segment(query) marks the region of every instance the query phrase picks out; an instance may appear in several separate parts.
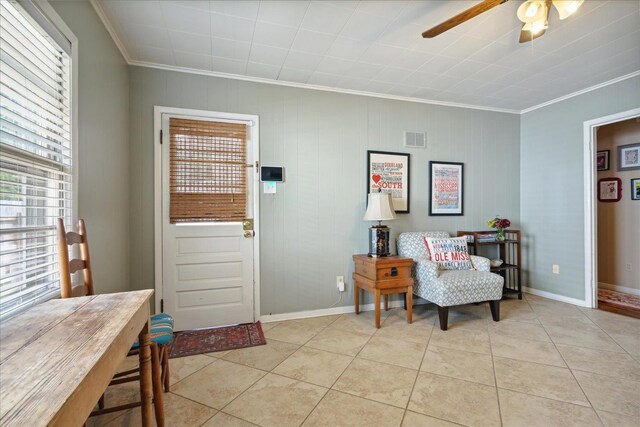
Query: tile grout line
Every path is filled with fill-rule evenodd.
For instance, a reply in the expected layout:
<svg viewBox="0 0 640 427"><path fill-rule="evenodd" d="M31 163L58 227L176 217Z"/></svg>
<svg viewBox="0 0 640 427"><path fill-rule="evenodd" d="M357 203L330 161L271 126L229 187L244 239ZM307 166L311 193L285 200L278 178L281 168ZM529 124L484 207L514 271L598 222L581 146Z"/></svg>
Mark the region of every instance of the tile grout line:
<svg viewBox="0 0 640 427"><path fill-rule="evenodd" d="M428 349L431 338L433 334L433 330L435 327L435 318L434 323L431 327L431 331L427 340L426 341L425 348L422 354L422 357L419 364L417 374L412 386L403 415L400 421L400 425L402 425L412 398L417 382L421 372L422 364L424 363L424 359Z"/></svg>
<svg viewBox="0 0 640 427"><path fill-rule="evenodd" d="M235 397L220 409L220 411L226 414L223 410L236 400L242 396L252 387L258 382L263 379L266 375L270 374L283 377L288 379L292 379L291 378L272 372L285 361L284 360L269 371L261 370L266 373L260 378L254 382ZM288 343L290 344L299 345L299 347L292 355L299 351L303 346L320 333L329 327L333 323L339 319L343 315L341 315L333 321L329 323L321 328L319 328L317 332L301 345L295 343ZM310 412L300 424L301 425L313 411L317 405L317 403ZM269 330L274 329L281 325L284 322L280 322L279 325L275 326ZM326 395L329 389L327 391L318 402L322 401ZM240 363L233 362L229 361L231 363L235 363L241 366L247 366ZM314 386L324 388L313 383ZM311 384L304 381L299 381L304 383ZM245 421L251 422L251 421L240 418ZM291 380L298 381L300 380L293 379ZM301 323L295 323L297 324L304 325ZM295 318L292 322L296 322ZM288 359L291 355L284 359Z"/></svg>
<svg viewBox="0 0 640 427"><path fill-rule="evenodd" d="M575 375L569 364L562 353L558 348L557 343L556 343L544 324L541 322L543 328L551 340L554 347L562 359L574 380L583 394L585 398L589 404L591 409L596 415L601 424L605 425L604 424L590 399ZM579 310L581 314L595 324L586 314ZM595 325L602 330L597 324ZM572 403L571 401L566 403Z"/></svg>
<svg viewBox="0 0 640 427"><path fill-rule="evenodd" d="M493 348L491 336L490 327L488 333L489 343L489 347L491 358L492 365L493 375L495 390L495 394L497 402L498 408L498 413L500 421L500 425L503 426L504 422L502 414L499 392L497 381L497 375L495 367L495 360L493 352Z"/></svg>
<svg viewBox="0 0 640 427"><path fill-rule="evenodd" d="M327 390L323 397L319 400L312 410L309 412L300 425L302 425L306 422L310 415L314 412L321 402L322 402L329 392L333 390L337 392L341 392L342 391L332 389L335 385L349 368L358 355L362 350L369 342L373 336L378 332L376 331L370 335L366 342L354 356L349 356L353 358L338 377ZM383 323L388 319L388 314L382 322ZM336 321L346 315L345 313L339 317ZM314 350L319 350L318 348Z"/></svg>

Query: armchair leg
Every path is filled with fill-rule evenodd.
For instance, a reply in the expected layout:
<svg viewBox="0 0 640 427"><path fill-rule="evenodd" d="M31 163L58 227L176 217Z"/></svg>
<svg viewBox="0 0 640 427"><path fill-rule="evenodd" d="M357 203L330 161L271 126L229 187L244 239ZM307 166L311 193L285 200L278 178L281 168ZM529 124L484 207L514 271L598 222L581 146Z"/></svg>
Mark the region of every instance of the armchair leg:
<svg viewBox="0 0 640 427"><path fill-rule="evenodd" d="M492 300L494 301L489 301L490 308L493 320L497 322L500 320L500 300Z"/></svg>
<svg viewBox="0 0 640 427"><path fill-rule="evenodd" d="M444 307L438 306L438 311L440 328L443 332L447 330L448 318L448 311L449 307Z"/></svg>

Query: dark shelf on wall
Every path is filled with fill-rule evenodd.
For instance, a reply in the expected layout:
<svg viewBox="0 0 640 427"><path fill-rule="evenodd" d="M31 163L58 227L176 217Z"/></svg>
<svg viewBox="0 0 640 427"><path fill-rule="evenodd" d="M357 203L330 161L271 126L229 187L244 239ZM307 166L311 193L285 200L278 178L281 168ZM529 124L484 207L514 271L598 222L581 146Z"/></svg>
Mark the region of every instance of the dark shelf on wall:
<svg viewBox="0 0 640 427"><path fill-rule="evenodd" d="M491 267L490 271L501 275L504 279L503 295L512 294L518 294L518 299L522 299L521 253L521 235L520 230L506 229L505 234L506 239L502 241L497 240L485 241L478 241L478 235L487 234L495 234L496 230L484 231L458 231L458 237L465 236L473 236L473 241L468 241L468 245L473 255L478 255L478 247L497 246L499 250L500 258L504 263L497 267Z"/></svg>

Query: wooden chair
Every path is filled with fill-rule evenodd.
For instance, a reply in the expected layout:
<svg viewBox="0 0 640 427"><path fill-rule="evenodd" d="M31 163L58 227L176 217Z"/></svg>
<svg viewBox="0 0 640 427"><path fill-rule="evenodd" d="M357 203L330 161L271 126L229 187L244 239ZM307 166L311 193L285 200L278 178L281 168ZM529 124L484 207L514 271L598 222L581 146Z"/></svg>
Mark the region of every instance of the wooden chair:
<svg viewBox="0 0 640 427"><path fill-rule="evenodd" d="M60 272L60 284L61 298L66 298L91 295L95 295L91 270L88 240L85 224L83 219L78 220L78 232L66 232L63 219L59 218L57 223L58 252ZM152 375L154 399L154 407L157 426L164 426L163 404L162 389L169 392L168 344L172 341L173 333L173 319L168 314L158 314L151 317L150 325L152 366ZM139 367L115 374L109 386L133 381L139 381ZM90 416L95 416L140 406L140 401L105 409L104 394L98 402L99 409L92 412ZM80 258L69 259L69 248L74 245L78 245ZM83 278L82 283L74 286L72 282L72 274L81 271ZM128 356L138 355L139 345L135 342Z"/></svg>

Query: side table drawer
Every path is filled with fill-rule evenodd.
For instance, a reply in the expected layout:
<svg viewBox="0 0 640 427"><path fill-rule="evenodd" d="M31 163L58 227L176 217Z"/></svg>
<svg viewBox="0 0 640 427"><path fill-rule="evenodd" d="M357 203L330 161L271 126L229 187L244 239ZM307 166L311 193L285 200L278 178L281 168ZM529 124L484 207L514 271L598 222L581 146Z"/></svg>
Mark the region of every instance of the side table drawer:
<svg viewBox="0 0 640 427"><path fill-rule="evenodd" d="M411 270L410 266L398 266L390 265L377 269L376 276L376 280L399 279L411 278Z"/></svg>
<svg viewBox="0 0 640 427"><path fill-rule="evenodd" d="M398 260L395 263L393 260L382 258L363 258L355 259L355 273L370 279L373 280L384 280L410 278L411 276L411 272L412 260Z"/></svg>
<svg viewBox="0 0 640 427"><path fill-rule="evenodd" d="M409 286L413 286L414 281L411 277L399 278L392 278L383 280L379 280L371 279L367 277L354 273L353 276L354 282L357 282L358 286L364 288L377 289L400 288Z"/></svg>

